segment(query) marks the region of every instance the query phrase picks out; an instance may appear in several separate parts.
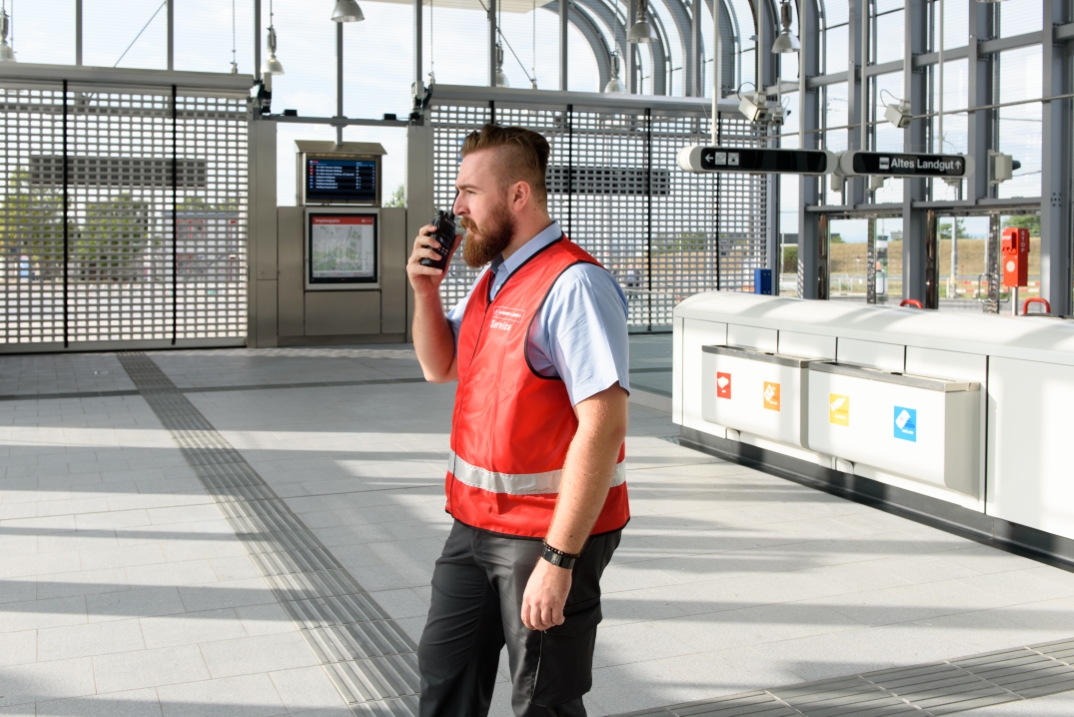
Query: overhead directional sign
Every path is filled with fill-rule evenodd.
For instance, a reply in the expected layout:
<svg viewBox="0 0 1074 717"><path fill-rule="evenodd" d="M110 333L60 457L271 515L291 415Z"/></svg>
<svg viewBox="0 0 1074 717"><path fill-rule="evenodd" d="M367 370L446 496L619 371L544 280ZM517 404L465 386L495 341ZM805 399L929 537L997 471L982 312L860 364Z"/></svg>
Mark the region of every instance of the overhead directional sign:
<svg viewBox="0 0 1074 717"><path fill-rule="evenodd" d="M973 170L972 158L962 155L920 154L849 151L841 155L839 161L839 174L846 176L876 175L898 177L962 177L972 174Z"/></svg>
<svg viewBox="0 0 1074 717"><path fill-rule="evenodd" d="M692 172L735 172L822 175L835 170L836 156L821 150L804 150L705 146L696 145L685 147L678 152L677 161L680 168Z"/></svg>

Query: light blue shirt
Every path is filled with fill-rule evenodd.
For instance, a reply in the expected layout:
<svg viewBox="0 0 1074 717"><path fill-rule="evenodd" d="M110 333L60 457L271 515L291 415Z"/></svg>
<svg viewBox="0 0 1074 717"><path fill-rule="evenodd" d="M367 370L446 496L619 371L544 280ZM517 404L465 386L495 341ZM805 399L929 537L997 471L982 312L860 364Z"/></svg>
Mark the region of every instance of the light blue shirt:
<svg viewBox="0 0 1074 717"><path fill-rule="evenodd" d="M533 369L543 376L557 376L563 380L573 405L618 383L629 392L629 347L627 327L627 298L615 278L604 268L583 262L570 267L555 281L537 317L531 326L527 351ZM510 275L527 260L563 235L557 221L520 248L506 260L499 256L488 268L495 276L491 289L491 299L495 297ZM468 295L448 313L447 317L457 339L467 302L483 276L483 271Z"/></svg>

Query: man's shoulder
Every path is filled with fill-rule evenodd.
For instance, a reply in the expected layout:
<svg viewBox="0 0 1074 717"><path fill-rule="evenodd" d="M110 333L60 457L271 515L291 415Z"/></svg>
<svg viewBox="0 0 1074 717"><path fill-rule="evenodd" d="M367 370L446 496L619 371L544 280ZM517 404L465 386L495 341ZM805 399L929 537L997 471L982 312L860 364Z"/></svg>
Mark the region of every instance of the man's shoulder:
<svg viewBox="0 0 1074 717"><path fill-rule="evenodd" d="M601 313L613 311L617 314L622 313L625 318L627 298L615 277L601 265L588 262L580 262L570 266L561 273L552 286L545 302L545 312L551 311L555 312L598 309Z"/></svg>
<svg viewBox="0 0 1074 717"><path fill-rule="evenodd" d="M587 261L581 261L568 266L557 279L552 290L573 290L591 287L598 290L603 289L613 289L617 292L621 292L622 290L617 280L611 272L599 264Z"/></svg>

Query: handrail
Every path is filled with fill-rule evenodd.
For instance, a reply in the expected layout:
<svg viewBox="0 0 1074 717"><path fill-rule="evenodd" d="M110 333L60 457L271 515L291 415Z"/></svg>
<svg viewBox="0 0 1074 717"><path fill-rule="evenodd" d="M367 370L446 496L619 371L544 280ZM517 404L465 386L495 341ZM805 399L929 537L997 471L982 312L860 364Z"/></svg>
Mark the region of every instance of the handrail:
<svg viewBox="0 0 1074 717"><path fill-rule="evenodd" d="M905 299L900 302L899 306L901 307L912 306L918 309L924 309L922 304L919 300L913 299Z"/></svg>
<svg viewBox="0 0 1074 717"><path fill-rule="evenodd" d="M1023 302L1022 315L1028 315L1028 308L1031 303L1042 303L1045 308L1044 314L1050 314L1051 309L1050 304L1046 299L1039 297L1032 297L1027 299Z"/></svg>

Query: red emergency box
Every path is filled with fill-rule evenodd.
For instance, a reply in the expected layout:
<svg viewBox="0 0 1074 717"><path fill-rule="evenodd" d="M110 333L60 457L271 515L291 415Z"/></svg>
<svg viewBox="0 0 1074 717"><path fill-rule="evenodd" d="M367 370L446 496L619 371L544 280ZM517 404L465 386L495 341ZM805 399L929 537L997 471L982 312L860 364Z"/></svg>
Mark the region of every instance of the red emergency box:
<svg viewBox="0 0 1074 717"><path fill-rule="evenodd" d="M1003 287L1023 287L1028 285L1029 239L1028 229L1023 228L1007 227L1002 234L1001 249L1003 268Z"/></svg>

